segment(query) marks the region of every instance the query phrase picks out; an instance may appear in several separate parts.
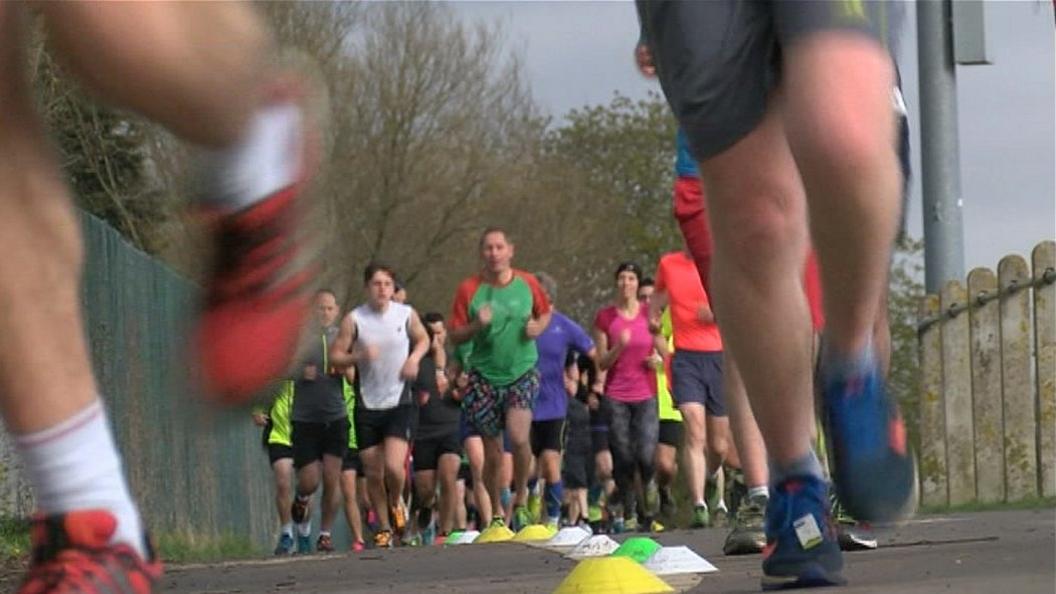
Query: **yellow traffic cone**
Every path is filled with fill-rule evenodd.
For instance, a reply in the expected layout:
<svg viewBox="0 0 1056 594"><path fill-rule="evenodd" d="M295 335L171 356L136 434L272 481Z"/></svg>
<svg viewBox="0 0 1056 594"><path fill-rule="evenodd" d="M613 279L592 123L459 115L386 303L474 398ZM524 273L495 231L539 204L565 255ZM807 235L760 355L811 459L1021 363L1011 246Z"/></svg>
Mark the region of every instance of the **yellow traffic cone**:
<svg viewBox="0 0 1056 594"><path fill-rule="evenodd" d="M554 592L554 594L654 594L675 592L672 587L628 557L600 557L587 559L580 562L576 566Z"/></svg>

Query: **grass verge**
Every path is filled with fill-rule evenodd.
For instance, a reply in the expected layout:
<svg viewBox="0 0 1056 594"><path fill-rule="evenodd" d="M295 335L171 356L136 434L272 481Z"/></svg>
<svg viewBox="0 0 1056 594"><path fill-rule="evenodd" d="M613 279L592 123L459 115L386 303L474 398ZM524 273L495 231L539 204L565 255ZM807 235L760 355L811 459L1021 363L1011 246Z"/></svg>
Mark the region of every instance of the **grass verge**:
<svg viewBox="0 0 1056 594"><path fill-rule="evenodd" d="M1056 497L1034 497L1012 502L981 503L977 502L948 506L922 506L917 513L925 515L933 515L974 512L997 511L1043 509L1049 509L1056 508Z"/></svg>
<svg viewBox="0 0 1056 594"><path fill-rule="evenodd" d="M159 554L166 563L193 563L216 562L251 558L261 556L262 551L247 538L233 535L224 535L217 537L205 537L176 533L165 533L156 535L156 543Z"/></svg>
<svg viewBox="0 0 1056 594"><path fill-rule="evenodd" d="M0 559L5 561L22 559L30 553L29 520L8 517L0 517Z"/></svg>

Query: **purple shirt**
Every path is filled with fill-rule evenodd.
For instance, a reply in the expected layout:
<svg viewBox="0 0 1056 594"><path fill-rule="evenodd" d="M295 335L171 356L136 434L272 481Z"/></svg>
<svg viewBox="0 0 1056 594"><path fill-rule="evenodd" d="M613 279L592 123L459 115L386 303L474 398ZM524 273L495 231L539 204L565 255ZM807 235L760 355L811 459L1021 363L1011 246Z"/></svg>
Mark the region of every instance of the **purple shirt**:
<svg viewBox="0 0 1056 594"><path fill-rule="evenodd" d="M593 341L580 326L560 312L554 311L551 320L545 330L536 340L538 355L537 368L540 374L540 390L533 409L533 421L564 419L567 411L568 396L564 384L564 369L567 356L570 349L584 355L594 348Z"/></svg>
<svg viewBox="0 0 1056 594"><path fill-rule="evenodd" d="M656 396L656 371L646 362L653 350L653 339L648 327L646 308L644 305L639 307L638 315L630 320L620 315L615 306L609 306L599 311L595 319L595 328L604 333L607 337L610 350L617 344L624 329L630 329L630 340L606 375L605 396L621 402L640 402Z"/></svg>

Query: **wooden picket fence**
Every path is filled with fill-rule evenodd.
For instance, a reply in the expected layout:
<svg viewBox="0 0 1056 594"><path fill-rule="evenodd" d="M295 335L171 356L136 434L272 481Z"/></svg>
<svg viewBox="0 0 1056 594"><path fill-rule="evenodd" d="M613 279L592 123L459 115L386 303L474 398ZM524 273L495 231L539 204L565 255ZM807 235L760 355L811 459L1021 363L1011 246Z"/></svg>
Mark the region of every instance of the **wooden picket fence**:
<svg viewBox="0 0 1056 594"><path fill-rule="evenodd" d="M999 262L997 273L983 267L970 271L966 286L958 281L948 282L940 295L927 295L922 301L918 330L921 362L920 437L919 459L921 503L926 506L1008 502L1041 496L1056 497L1056 284L1056 242L1046 240L1033 248L1031 268L1020 255L1008 255Z"/></svg>

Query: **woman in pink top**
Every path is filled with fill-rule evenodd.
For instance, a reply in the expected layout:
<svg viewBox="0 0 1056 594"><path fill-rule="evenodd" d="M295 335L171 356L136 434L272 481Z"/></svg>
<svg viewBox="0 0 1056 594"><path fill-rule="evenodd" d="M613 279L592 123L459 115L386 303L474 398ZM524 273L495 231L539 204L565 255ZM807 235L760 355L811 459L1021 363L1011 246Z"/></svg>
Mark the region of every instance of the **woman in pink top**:
<svg viewBox="0 0 1056 594"><path fill-rule="evenodd" d="M599 357L598 363L605 376L603 386L594 387L603 390L602 411L609 423L609 440L614 462L614 477L619 491L622 510L618 504L612 508L615 531L637 529L637 494L634 487L636 470L646 491L646 514L650 519L655 515L658 504L658 492L655 484L653 460L659 432L655 383L654 338L649 329L647 308L638 302L637 293L641 275L641 268L633 263L623 263L616 270L616 296L614 304L600 310L595 317L593 335Z"/></svg>

